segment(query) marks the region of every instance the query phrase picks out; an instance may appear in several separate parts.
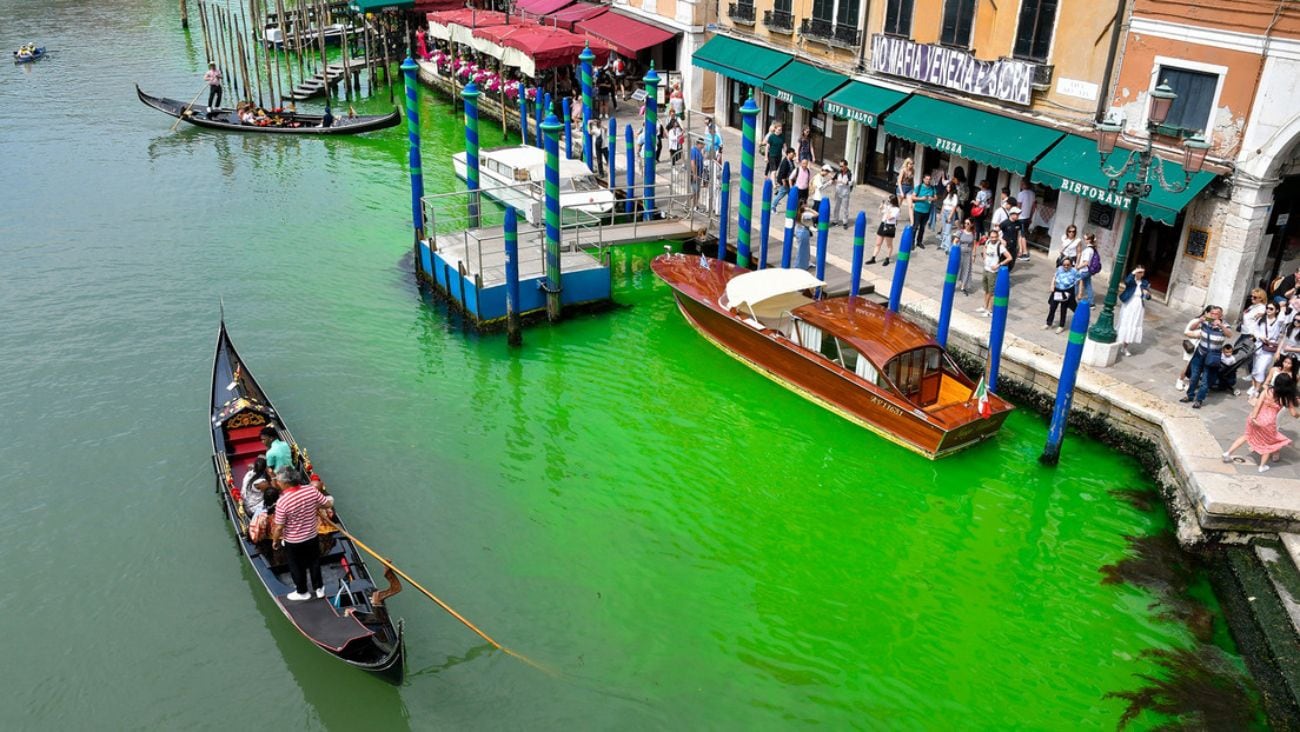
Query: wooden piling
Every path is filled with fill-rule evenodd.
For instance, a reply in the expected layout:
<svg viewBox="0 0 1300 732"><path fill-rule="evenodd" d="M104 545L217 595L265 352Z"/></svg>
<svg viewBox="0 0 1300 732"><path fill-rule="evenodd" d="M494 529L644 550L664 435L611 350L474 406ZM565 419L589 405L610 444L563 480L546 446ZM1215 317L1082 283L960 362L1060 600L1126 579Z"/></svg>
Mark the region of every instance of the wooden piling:
<svg viewBox="0 0 1300 732"><path fill-rule="evenodd" d="M189 30L189 21L187 4L187 0L179 0L179 6L182 29Z"/></svg>
<svg viewBox="0 0 1300 732"><path fill-rule="evenodd" d="M209 63L213 62L213 58L208 26L207 24L205 6L202 0L199 0L197 7L199 12L206 62Z"/></svg>

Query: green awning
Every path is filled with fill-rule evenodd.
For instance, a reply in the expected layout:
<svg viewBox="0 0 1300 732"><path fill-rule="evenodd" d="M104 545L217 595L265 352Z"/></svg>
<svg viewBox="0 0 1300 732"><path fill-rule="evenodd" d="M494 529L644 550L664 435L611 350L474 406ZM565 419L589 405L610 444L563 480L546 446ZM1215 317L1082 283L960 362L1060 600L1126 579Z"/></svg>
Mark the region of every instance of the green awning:
<svg viewBox="0 0 1300 732"><path fill-rule="evenodd" d="M693 53L692 60L694 66L716 72L754 87L761 87L763 82L792 60L791 56L773 50L720 35L716 35Z"/></svg>
<svg viewBox="0 0 1300 732"><path fill-rule="evenodd" d="M902 102L909 94L857 81L851 81L822 100L825 112L837 117L859 122L870 127L876 127L879 117Z"/></svg>
<svg viewBox="0 0 1300 732"><path fill-rule="evenodd" d="M390 8L413 8L415 4L414 0L350 0L349 7L356 12L369 13L379 10Z"/></svg>
<svg viewBox="0 0 1300 732"><path fill-rule="evenodd" d="M1099 155L1095 141L1075 135L1068 135L1034 166L1032 180L1062 191L1100 202L1120 210L1128 210L1128 202L1122 193L1123 184L1136 178L1136 166L1132 167L1120 181L1118 192L1109 191L1109 179L1101 172ZM1151 193L1138 204L1138 215L1169 225L1174 224L1180 211L1214 179L1215 174L1202 171L1193 177L1186 189L1178 194L1165 191L1158 183L1159 176L1155 173ZM1183 168L1179 163L1166 160L1163 164L1165 181L1181 184L1185 176ZM1117 149L1108 162L1113 167L1122 166L1126 151Z"/></svg>
<svg viewBox="0 0 1300 732"><path fill-rule="evenodd" d="M1027 166L1063 136L1062 132L994 114L926 97L913 95L902 106L886 115L883 126L889 134L918 143L937 150L1024 175Z"/></svg>
<svg viewBox="0 0 1300 732"><path fill-rule="evenodd" d="M764 92L786 102L792 103L810 110L821 100L846 82L846 78L840 74L824 70L798 60L793 60L768 78L761 87Z"/></svg>

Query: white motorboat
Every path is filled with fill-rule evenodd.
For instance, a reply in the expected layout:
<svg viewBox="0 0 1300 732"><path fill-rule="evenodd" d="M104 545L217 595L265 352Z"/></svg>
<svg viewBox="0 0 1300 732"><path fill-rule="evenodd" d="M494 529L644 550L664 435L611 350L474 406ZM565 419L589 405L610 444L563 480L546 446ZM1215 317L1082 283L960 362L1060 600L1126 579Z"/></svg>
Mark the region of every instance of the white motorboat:
<svg viewBox="0 0 1300 732"><path fill-rule="evenodd" d="M288 48L293 49L298 41L291 27L283 29L272 22L265 26L263 33L263 43L267 48L281 49ZM340 23L334 23L325 26L323 30L324 40L327 45L336 45L340 43L344 33L355 34L359 31L351 25L346 26ZM300 34L302 44L309 48L318 42L321 31L314 26L302 30Z"/></svg>
<svg viewBox="0 0 1300 732"><path fill-rule="evenodd" d="M527 221L535 225L543 224L542 203L545 168L545 151L532 146L520 145L480 151L480 186L485 196L523 212ZM596 224L614 210L616 200L613 192L580 160L570 160L561 155L559 170L559 188L562 224ZM463 151L452 156L454 172L463 181L466 177L466 157Z"/></svg>

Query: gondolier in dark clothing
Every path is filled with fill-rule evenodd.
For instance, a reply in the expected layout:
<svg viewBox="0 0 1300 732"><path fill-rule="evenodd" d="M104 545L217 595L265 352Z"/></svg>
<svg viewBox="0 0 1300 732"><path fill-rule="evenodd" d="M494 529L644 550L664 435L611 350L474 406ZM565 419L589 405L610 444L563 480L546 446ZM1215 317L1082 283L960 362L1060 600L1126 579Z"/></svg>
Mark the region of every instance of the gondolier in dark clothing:
<svg viewBox="0 0 1300 732"><path fill-rule="evenodd" d="M207 105L210 109L220 107L222 100L222 74L217 68L215 63L209 63L209 67L204 76L204 81L209 85L209 93Z"/></svg>
<svg viewBox="0 0 1300 732"><path fill-rule="evenodd" d="M321 572L318 533L319 521L318 510L333 506L333 498L324 494L313 484L306 484L301 473L294 467L284 467L276 472L276 481L282 492L276 503L272 532L272 548L283 547L286 552L291 576L296 590L286 596L288 600L297 601L310 600L307 581L309 575L317 598L323 598L325 593Z"/></svg>

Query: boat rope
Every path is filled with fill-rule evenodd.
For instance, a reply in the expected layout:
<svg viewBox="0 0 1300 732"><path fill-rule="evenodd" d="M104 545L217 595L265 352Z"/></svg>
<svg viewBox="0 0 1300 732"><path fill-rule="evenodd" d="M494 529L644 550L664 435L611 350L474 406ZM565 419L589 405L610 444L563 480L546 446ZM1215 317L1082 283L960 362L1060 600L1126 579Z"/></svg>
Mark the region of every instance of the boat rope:
<svg viewBox="0 0 1300 732"><path fill-rule="evenodd" d="M394 564L362 542L341 526L329 522L337 531L352 541L353 543L403 579L464 625L482 638L495 648L551 676L559 676L558 672L502 645L477 627L442 600L426 589Z"/></svg>

